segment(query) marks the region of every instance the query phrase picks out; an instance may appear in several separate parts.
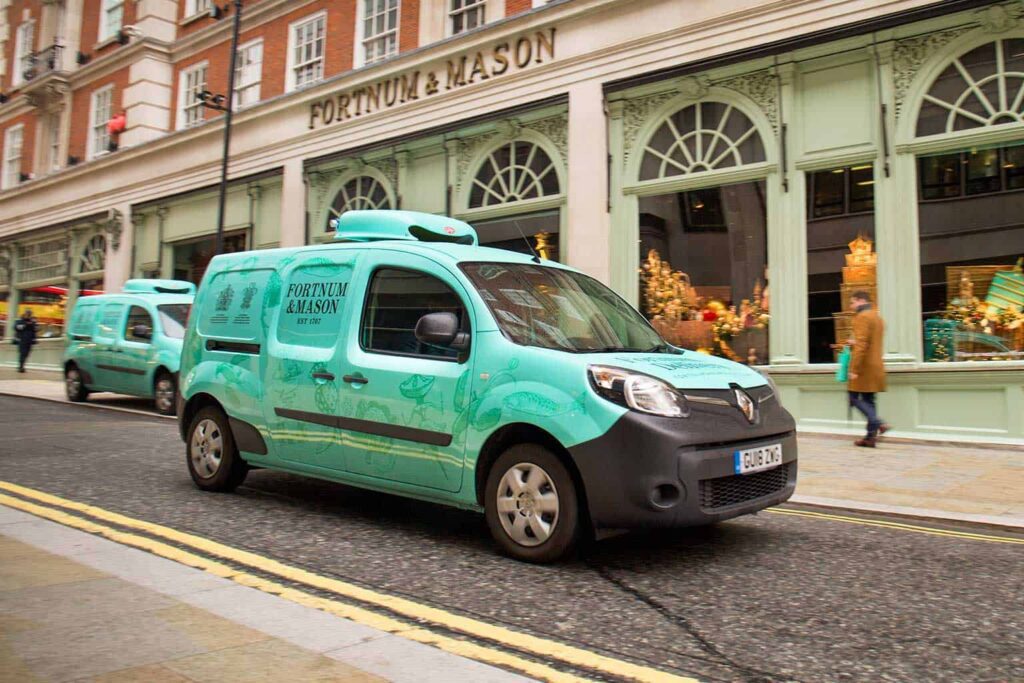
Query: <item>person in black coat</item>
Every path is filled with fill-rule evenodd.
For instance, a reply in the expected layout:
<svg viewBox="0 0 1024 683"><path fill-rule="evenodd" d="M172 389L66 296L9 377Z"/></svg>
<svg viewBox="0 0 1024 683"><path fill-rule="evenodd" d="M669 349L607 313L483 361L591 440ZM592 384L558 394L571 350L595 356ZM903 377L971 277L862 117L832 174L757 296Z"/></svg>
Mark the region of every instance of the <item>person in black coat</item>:
<svg viewBox="0 0 1024 683"><path fill-rule="evenodd" d="M30 309L26 309L22 317L17 320L14 329L14 339L19 348L19 364L18 373L25 373L25 363L33 346L36 342L37 330L37 324Z"/></svg>

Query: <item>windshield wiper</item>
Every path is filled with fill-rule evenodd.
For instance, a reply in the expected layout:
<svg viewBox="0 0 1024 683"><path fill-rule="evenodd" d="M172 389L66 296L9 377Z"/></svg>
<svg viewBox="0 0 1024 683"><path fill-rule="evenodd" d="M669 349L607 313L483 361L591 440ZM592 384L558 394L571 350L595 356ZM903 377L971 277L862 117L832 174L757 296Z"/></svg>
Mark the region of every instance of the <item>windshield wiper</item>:
<svg viewBox="0 0 1024 683"><path fill-rule="evenodd" d="M655 353L669 351L670 349L669 345L661 343L650 348L645 350L644 352L649 353Z"/></svg>

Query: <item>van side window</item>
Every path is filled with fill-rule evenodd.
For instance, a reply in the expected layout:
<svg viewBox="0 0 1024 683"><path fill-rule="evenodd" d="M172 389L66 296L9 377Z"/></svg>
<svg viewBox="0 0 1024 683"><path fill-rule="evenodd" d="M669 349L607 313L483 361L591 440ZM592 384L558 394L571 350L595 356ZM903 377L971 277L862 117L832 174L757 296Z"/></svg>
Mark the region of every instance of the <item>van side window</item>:
<svg viewBox="0 0 1024 683"><path fill-rule="evenodd" d="M123 337L125 340L144 343L150 343L152 340L153 321L151 316L145 308L138 306L132 306L129 311ZM135 328L140 325L144 326L149 329L150 336L142 337L134 336Z"/></svg>
<svg viewBox="0 0 1024 683"><path fill-rule="evenodd" d="M459 319L461 329L468 330L468 318L460 297L441 280L427 274L408 270L392 269L380 269L374 275L369 288L360 334L361 344L366 351L442 359L456 359L459 353L454 349L426 344L416 339L414 331L419 318L429 313L446 311L454 313Z"/></svg>

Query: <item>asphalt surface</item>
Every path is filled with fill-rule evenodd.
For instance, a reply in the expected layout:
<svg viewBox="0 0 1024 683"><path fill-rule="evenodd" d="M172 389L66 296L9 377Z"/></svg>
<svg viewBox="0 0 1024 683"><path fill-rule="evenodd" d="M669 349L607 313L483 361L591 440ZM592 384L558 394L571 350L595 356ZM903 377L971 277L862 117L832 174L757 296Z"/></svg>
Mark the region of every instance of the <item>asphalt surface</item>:
<svg viewBox="0 0 1024 683"><path fill-rule="evenodd" d="M203 536L314 571L588 649L712 681L1024 681L1024 547L769 513L737 519L708 529L631 534L596 543L573 562L541 567L518 563L496 554L481 515L264 470L254 471L235 494L205 494L191 485L175 421L0 395L0 479Z"/></svg>

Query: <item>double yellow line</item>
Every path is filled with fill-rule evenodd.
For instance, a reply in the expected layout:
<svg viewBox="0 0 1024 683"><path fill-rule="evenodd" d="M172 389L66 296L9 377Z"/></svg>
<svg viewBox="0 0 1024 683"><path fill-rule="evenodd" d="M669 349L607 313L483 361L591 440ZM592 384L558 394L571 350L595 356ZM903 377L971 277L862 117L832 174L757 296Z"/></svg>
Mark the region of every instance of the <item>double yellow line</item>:
<svg viewBox="0 0 1024 683"><path fill-rule="evenodd" d="M803 510L773 508L765 511L774 514L821 519L859 525L945 537L996 543L1024 545L1024 538L992 535L928 527L904 523L855 517L844 515Z"/></svg>
<svg viewBox="0 0 1024 683"><path fill-rule="evenodd" d="M436 647L458 655L520 672L537 679L559 683L586 680L515 653L520 652L543 660L616 678L657 683L697 683L696 679L676 675L517 631L321 575L246 551L160 525L132 518L101 508L65 499L1 480L0 489L20 497L0 494L0 504L138 548L259 590L381 630ZM320 597L264 578L212 559L208 555L309 588L327 592L368 607ZM435 632L432 626L507 649L498 649ZM101 522L139 531L181 546L113 528ZM382 609L403 619L382 614L366 607ZM409 621L425 625L412 626ZM204 553L199 555L184 548Z"/></svg>

